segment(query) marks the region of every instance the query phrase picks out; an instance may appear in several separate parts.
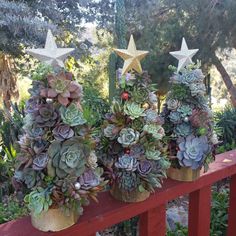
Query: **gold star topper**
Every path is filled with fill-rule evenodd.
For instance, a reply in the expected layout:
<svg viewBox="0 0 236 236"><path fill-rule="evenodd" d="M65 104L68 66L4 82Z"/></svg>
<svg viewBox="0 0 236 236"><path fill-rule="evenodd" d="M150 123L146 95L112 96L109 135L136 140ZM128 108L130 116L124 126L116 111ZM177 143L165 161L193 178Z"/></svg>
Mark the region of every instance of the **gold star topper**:
<svg viewBox="0 0 236 236"><path fill-rule="evenodd" d="M142 69L140 61L148 54L148 51L137 50L136 47L133 37L131 34L127 50L125 49L114 49L114 50L124 61L124 65L122 71L122 75L123 75L132 69L141 74L142 73Z"/></svg>

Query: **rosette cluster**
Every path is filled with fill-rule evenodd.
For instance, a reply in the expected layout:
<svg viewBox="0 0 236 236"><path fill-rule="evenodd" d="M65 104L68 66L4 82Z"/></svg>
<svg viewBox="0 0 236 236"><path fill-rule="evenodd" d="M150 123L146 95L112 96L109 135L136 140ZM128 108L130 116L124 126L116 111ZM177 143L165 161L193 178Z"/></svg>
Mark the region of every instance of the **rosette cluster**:
<svg viewBox="0 0 236 236"><path fill-rule="evenodd" d="M90 129L86 124L81 104L83 93L82 86L75 81L72 74L64 71L53 73L46 67L40 67L40 72L36 78L32 83L32 87L29 91L30 95L30 99L26 102L26 117L24 121L24 134L20 139L19 143L21 148L17 158L18 162L17 168L13 179L16 187L21 190L25 188L29 193L25 199L28 203L30 209L33 213L38 214L50 207L60 207L69 208L76 207L81 214L83 205L88 201L88 197L95 198L96 194L100 191L105 183L101 177L102 173L102 169L97 166L97 157L94 151L95 143L90 134Z"/></svg>
<svg viewBox="0 0 236 236"><path fill-rule="evenodd" d="M102 128L102 145L101 159L109 177L113 181L112 184L116 184L122 191L132 191L137 190L141 192L146 191L153 192L155 187L160 187L162 179L166 177L166 171L169 166L169 162L165 155L165 148L162 140L165 134L164 130L162 126L163 122L157 111L157 97L153 91L153 87L150 83L149 77L145 72L141 75L132 73L128 73L122 77L118 70L119 97L113 100L110 113L106 114L106 119Z"/></svg>
<svg viewBox="0 0 236 236"><path fill-rule="evenodd" d="M218 141L215 138L216 136L213 130L214 125L213 120L213 116L208 104L206 96L206 87L204 83L204 76L198 64L191 64L180 72L175 74L171 79L172 86L170 91L167 96L166 102L161 116L165 119L165 125L164 127L167 135L170 139L169 148L169 155L178 157L172 161L172 165L176 167L189 167L193 169L198 169L210 162L213 158L213 150Z"/></svg>

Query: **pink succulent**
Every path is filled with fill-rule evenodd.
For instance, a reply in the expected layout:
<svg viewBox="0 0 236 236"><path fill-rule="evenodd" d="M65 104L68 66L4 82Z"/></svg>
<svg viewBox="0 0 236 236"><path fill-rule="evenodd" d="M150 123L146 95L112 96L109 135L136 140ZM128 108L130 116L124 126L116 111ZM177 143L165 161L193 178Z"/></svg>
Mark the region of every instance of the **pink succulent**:
<svg viewBox="0 0 236 236"><path fill-rule="evenodd" d="M60 74L56 75L52 75L48 76L48 80L49 88L42 89L40 95L44 97L51 98L57 98L58 102L63 105L66 106L70 103L71 100L76 100L80 101L80 100L82 96L82 86L77 83L76 81L72 81L71 78L70 73L66 73L62 72Z"/></svg>

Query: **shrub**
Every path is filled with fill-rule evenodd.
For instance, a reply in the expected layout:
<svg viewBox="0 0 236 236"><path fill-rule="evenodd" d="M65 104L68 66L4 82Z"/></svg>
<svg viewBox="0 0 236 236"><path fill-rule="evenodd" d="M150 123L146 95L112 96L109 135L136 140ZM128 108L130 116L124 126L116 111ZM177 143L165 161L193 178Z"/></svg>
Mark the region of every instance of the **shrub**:
<svg viewBox="0 0 236 236"><path fill-rule="evenodd" d="M224 144L228 143L231 144L232 142L236 142L236 108L233 108L229 106L224 109L224 110L220 112L216 112L215 115L216 127L219 127L221 130L220 138L223 142Z"/></svg>

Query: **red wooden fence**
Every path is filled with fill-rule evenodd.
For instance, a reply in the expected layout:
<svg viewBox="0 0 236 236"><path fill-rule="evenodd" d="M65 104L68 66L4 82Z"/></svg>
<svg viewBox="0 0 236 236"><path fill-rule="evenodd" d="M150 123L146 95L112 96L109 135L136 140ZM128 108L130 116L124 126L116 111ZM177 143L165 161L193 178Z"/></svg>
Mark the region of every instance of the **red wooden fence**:
<svg viewBox="0 0 236 236"><path fill-rule="evenodd" d="M179 182L168 179L165 181L162 189L158 189L150 198L143 202L139 203L126 204L115 200L107 192L99 195L99 205L93 202L85 208L84 215L80 218L78 223L70 228L56 233L45 233L34 229L31 225L29 217L13 221L0 225L0 236L76 236L94 236L96 232L104 229L115 224L135 216L140 215L140 236L166 236L166 203L182 195L189 194L189 236L209 236L210 224L210 217L211 185L214 183L227 177L231 177L230 190L230 200L228 226L227 236L236 236L236 150L217 155L215 162L211 164L208 172L204 174L196 181L191 183Z"/></svg>

